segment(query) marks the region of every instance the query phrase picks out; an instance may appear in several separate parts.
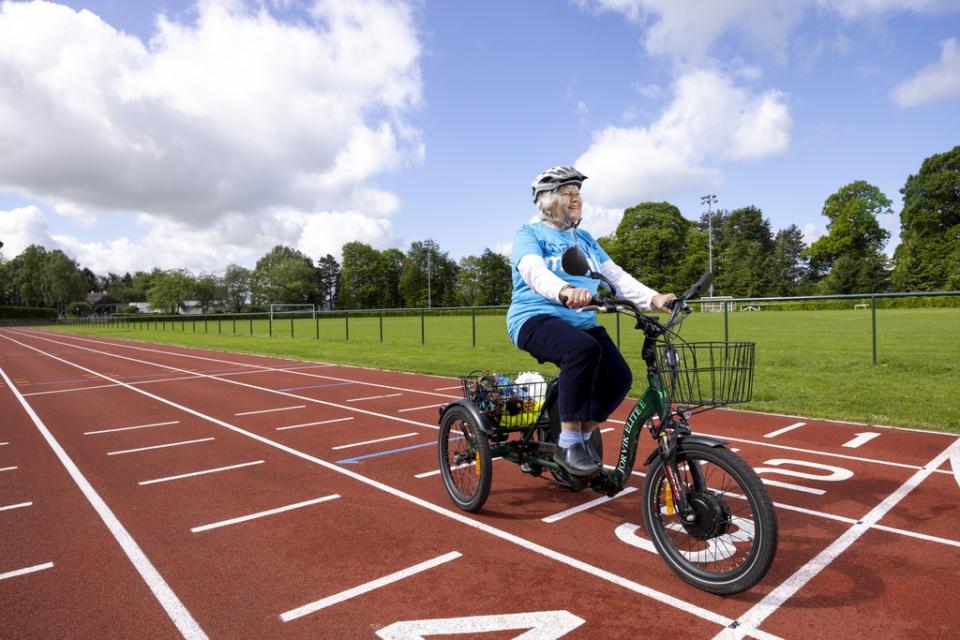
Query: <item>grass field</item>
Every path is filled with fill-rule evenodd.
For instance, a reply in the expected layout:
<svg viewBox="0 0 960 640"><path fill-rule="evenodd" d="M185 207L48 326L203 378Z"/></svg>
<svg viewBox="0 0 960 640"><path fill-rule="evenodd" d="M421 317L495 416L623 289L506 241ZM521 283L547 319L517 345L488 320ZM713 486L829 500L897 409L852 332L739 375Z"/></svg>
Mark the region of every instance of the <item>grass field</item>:
<svg viewBox="0 0 960 640"><path fill-rule="evenodd" d="M729 339L756 342L756 371L753 400L743 408L832 419L960 432L960 308L924 308L920 309L880 309L877 314L877 366L872 365L871 315L868 310L794 311L731 313L728 327ZM272 338L267 320L218 320L189 319L141 330L88 326L59 326L55 330L111 336L231 351L245 352L442 375L461 375L479 367L504 372L535 369L556 374L553 365L541 365L508 342L503 315L479 315L475 317L476 344L473 348L474 325L471 316L426 316L422 322L425 341L422 345L420 316L384 316L382 343L379 316L363 317L322 317L318 325L310 318L273 320ZM695 313L687 319L681 334L688 340L724 340L723 315ZM627 317L620 318L620 347L636 373L644 370L639 355L641 337ZM602 321L616 340L616 318L608 315ZM640 393L644 377L636 374L633 394Z"/></svg>

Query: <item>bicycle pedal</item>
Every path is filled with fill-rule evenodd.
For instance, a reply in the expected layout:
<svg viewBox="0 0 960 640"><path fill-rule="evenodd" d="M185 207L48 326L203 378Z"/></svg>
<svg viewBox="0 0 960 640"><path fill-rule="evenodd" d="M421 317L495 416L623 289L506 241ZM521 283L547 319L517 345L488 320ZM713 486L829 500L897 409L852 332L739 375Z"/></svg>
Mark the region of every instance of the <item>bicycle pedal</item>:
<svg viewBox="0 0 960 640"><path fill-rule="evenodd" d="M520 464L520 468L522 472L527 473L533 476L538 477L542 474L543 469L538 465L532 465L528 462L524 462Z"/></svg>

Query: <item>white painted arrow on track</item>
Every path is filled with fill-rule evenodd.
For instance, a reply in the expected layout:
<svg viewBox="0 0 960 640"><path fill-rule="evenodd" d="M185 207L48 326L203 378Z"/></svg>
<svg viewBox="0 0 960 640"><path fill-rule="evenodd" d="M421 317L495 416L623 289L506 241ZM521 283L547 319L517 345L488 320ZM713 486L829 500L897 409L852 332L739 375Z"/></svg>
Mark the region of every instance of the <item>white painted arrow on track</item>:
<svg viewBox="0 0 960 640"><path fill-rule="evenodd" d="M384 640L425 640L426 636L475 633L527 629L524 633L514 637L514 640L555 640L582 625L586 621L564 610L524 613L396 622L377 631L377 635Z"/></svg>

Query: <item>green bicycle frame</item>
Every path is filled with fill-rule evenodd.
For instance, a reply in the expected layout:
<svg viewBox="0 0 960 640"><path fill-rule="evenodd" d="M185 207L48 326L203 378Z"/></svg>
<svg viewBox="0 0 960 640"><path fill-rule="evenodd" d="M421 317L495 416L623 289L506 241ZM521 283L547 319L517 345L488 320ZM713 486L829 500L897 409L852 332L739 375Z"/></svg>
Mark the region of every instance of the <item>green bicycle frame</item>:
<svg viewBox="0 0 960 640"><path fill-rule="evenodd" d="M632 473L636 458L636 452L640 433L645 423L655 415L664 416L669 415L668 394L664 391L659 374L655 372L647 372L648 387L632 409L625 422L616 466L607 476L607 480L619 490L625 486Z"/></svg>

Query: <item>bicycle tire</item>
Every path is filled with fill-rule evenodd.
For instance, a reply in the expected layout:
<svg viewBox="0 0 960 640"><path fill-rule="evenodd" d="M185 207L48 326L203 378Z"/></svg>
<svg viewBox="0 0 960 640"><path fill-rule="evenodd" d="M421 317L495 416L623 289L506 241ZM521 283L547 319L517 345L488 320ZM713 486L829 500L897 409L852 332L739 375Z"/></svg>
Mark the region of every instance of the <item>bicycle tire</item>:
<svg viewBox="0 0 960 640"><path fill-rule="evenodd" d="M679 445L677 463L683 487L688 487L687 498L698 513L695 522L684 524L676 513L671 515L665 490L667 486L662 459L658 458L649 466L643 488L643 515L645 527L659 553L670 569L686 582L704 591L724 595L743 592L757 584L768 571L775 556L778 542L778 524L773 505L758 475L735 453L725 448L692 443ZM699 468L703 486L696 486L691 468Z"/></svg>
<svg viewBox="0 0 960 640"><path fill-rule="evenodd" d="M481 508L489 495L492 479L492 463L488 438L466 409L459 406L453 406L445 413L441 421L438 439L438 452L441 475L446 491L454 503L461 509L468 512L475 512Z"/></svg>

